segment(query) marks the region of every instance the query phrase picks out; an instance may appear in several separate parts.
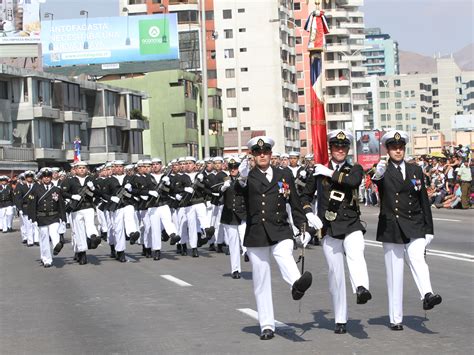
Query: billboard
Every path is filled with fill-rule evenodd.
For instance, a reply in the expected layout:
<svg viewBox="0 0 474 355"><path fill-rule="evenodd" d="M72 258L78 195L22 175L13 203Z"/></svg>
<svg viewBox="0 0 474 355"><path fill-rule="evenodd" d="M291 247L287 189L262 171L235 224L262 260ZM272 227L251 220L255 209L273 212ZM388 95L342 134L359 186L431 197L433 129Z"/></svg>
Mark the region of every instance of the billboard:
<svg viewBox="0 0 474 355"><path fill-rule="evenodd" d="M44 3L44 0L4 0L0 2L0 44L35 44L40 43L40 3Z"/></svg>
<svg viewBox="0 0 474 355"><path fill-rule="evenodd" d="M356 141L357 161L363 168L365 170L369 169L380 160L380 157L386 154L386 149L380 143L380 139L385 132L376 130L375 131L363 130L361 131L356 131Z"/></svg>
<svg viewBox="0 0 474 355"><path fill-rule="evenodd" d="M42 30L41 38L43 61L44 68L48 67L132 62L168 60L175 60L179 58L179 52L176 14L167 14L165 15L153 15L83 18L51 21L45 20L41 22Z"/></svg>

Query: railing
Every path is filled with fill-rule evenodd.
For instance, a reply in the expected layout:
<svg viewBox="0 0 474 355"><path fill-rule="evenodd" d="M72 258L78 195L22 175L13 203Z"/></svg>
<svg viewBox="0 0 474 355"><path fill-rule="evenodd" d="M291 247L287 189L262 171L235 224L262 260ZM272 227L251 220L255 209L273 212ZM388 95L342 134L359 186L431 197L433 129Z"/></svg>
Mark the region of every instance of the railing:
<svg viewBox="0 0 474 355"><path fill-rule="evenodd" d="M26 148L14 147L2 146L4 147L0 147L0 160L19 161L33 161L34 159L34 149L32 148Z"/></svg>

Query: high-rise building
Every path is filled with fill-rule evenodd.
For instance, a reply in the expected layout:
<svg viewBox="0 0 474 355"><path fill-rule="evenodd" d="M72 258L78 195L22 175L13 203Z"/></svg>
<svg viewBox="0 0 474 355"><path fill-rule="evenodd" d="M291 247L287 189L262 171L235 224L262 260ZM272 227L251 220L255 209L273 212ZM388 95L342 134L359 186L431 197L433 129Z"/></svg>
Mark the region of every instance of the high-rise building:
<svg viewBox="0 0 474 355"><path fill-rule="evenodd" d="M379 28L370 28L365 30L365 49L361 52L365 57L363 64L367 69L367 75L395 75L400 73L399 68L399 57L398 42L393 40L388 34L383 34Z"/></svg>
<svg viewBox="0 0 474 355"><path fill-rule="evenodd" d="M214 2L214 13L215 29L218 34L216 45L217 73L218 87L222 89L223 94L224 130L234 132L240 139L240 147L246 150L245 143L240 135L240 131L263 131L277 141L274 150L282 152L300 149L299 118L295 40L295 24L292 7L293 1L286 0L274 1L244 1L220 0Z"/></svg>
<svg viewBox="0 0 474 355"><path fill-rule="evenodd" d="M326 46L323 65L325 93L326 117L328 130L341 129L356 130L370 128L372 124L367 107L368 103L367 96L367 84L366 75L367 69L362 65L364 58L363 53L365 36L364 31L364 15L358 8L363 5L363 0L331 0L321 2L328 21L330 33L326 35Z"/></svg>

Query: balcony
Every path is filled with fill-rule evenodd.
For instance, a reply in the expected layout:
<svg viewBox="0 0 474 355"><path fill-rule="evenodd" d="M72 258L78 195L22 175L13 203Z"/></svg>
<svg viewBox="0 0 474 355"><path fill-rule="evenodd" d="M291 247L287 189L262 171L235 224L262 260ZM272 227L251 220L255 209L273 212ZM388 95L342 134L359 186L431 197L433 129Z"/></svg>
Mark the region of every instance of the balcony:
<svg viewBox="0 0 474 355"><path fill-rule="evenodd" d="M104 151L105 152L98 152L92 153L92 151L89 155L89 164L102 164L107 161L121 160L125 161L129 161L130 157L128 153L114 152L108 152L108 153Z"/></svg>
<svg viewBox="0 0 474 355"><path fill-rule="evenodd" d="M330 104L350 103L351 101L350 97L347 93L346 95L326 95L325 98L325 103Z"/></svg>
<svg viewBox="0 0 474 355"><path fill-rule="evenodd" d="M61 149L45 148L35 148L34 151L35 159L38 160L49 160L62 161L66 161L66 151Z"/></svg>
<svg viewBox="0 0 474 355"><path fill-rule="evenodd" d="M218 122L223 122L223 114L222 109L215 108L211 107L209 107L208 112L208 116L209 120L220 121Z"/></svg>
<svg viewBox="0 0 474 355"><path fill-rule="evenodd" d="M129 126L122 129L139 130L145 130L149 129L149 123L148 121L140 120L129 120Z"/></svg>
<svg viewBox="0 0 474 355"><path fill-rule="evenodd" d="M349 63L346 61L340 61L334 60L336 61L326 61L323 63L324 69L348 69L349 67Z"/></svg>
<svg viewBox="0 0 474 355"><path fill-rule="evenodd" d="M350 49L349 44L336 43L326 44L326 51L329 52L350 52Z"/></svg>
<svg viewBox="0 0 474 355"><path fill-rule="evenodd" d="M342 28L337 28L331 29L329 33L325 36L335 35L336 36L351 36L349 29L340 27Z"/></svg>
<svg viewBox="0 0 474 355"><path fill-rule="evenodd" d="M88 114L86 112L68 111L64 111L59 114L63 118L64 122L76 122L87 123L89 118Z"/></svg>
<svg viewBox="0 0 474 355"><path fill-rule="evenodd" d="M49 106L33 106L26 104L12 104L11 108L14 112L14 106L18 107L17 120L31 120L35 118L47 118L60 120L60 110L53 108Z"/></svg>
<svg viewBox="0 0 474 355"><path fill-rule="evenodd" d="M7 146L0 146L0 160L13 161L23 162L24 161L35 161L34 152L34 148L26 148Z"/></svg>
<svg viewBox="0 0 474 355"><path fill-rule="evenodd" d="M326 87L344 87L349 86L349 80L347 79L326 79L325 83Z"/></svg>
<svg viewBox="0 0 474 355"><path fill-rule="evenodd" d="M88 150L84 149L84 147L82 147L81 152L81 160L85 161L89 161L90 158L90 154ZM69 149L64 152L66 153L65 156L67 161L73 161L74 159L74 151L73 149Z"/></svg>
<svg viewBox="0 0 474 355"><path fill-rule="evenodd" d="M326 115L327 121L352 121L352 118L351 113L335 113L327 112L326 110Z"/></svg>
<svg viewBox="0 0 474 355"><path fill-rule="evenodd" d="M217 135L211 134L213 135L209 135L209 146L212 148L223 148L224 146L224 137L221 135ZM201 136L201 141L203 145L204 143L204 136Z"/></svg>
<svg viewBox="0 0 474 355"><path fill-rule="evenodd" d="M124 118L120 118L115 116L94 116L90 121L90 128L96 128L117 127L121 127L122 129L126 129L129 127L128 122L130 121Z"/></svg>

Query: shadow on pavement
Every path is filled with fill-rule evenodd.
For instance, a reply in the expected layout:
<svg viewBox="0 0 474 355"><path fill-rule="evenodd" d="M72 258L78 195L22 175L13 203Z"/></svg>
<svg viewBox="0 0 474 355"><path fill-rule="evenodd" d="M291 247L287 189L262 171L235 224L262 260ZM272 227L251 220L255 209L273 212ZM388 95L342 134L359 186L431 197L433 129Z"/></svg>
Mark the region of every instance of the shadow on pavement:
<svg viewBox="0 0 474 355"><path fill-rule="evenodd" d="M426 317L414 316L404 316L402 323L404 327L409 328L420 333L429 334L439 334L436 332L434 332L427 328L424 321L430 320ZM390 321L388 316L381 316L381 317L369 319L367 324L374 325L382 325L388 327L390 326Z"/></svg>

